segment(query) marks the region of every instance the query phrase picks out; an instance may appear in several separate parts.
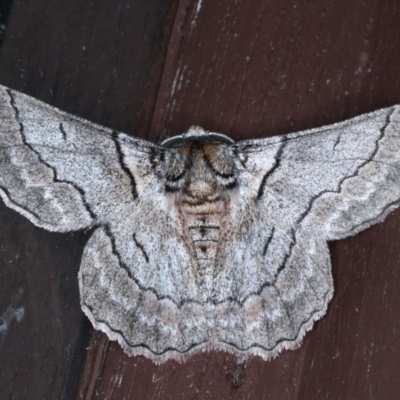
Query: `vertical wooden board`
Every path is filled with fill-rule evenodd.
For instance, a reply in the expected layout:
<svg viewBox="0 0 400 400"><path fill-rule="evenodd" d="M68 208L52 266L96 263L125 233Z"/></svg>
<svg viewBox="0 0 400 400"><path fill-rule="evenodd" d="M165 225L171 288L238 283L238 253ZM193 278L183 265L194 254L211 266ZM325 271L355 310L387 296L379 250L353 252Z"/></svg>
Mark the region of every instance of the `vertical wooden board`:
<svg viewBox="0 0 400 400"><path fill-rule="evenodd" d="M101 0L96 2L35 0L14 2L5 28L0 57L0 83L33 96L69 112L129 133L143 136L150 124L167 44L175 5L174 1L145 0L141 1L117 1ZM7 209L1 201L0 258L0 398L31 399L50 398L54 399L75 398L83 360L91 329L90 324L80 309L77 275L83 248L91 233L55 234L37 228L16 213Z"/></svg>
<svg viewBox="0 0 400 400"><path fill-rule="evenodd" d="M400 2L354 1L244 1L180 0L177 12L150 134L155 141L186 130L191 125L200 125L208 129L231 135L235 139L262 137L325 125L376 109L400 102L399 55L400 35ZM170 360L158 367L142 357L127 358L115 342L99 348L94 340L90 358L100 371L98 381L85 381L81 392L84 398L197 399L390 399L400 388L397 373L400 366L400 349L399 344L400 316L400 252L398 247L400 214L397 210L385 222L352 238L331 244L332 261L336 292L327 314L306 336L300 350L282 352L274 361L266 362L254 357L242 364L222 351L195 355L182 365Z"/></svg>
<svg viewBox="0 0 400 400"><path fill-rule="evenodd" d="M258 1L222 1L180 1L150 133L154 140L183 131L193 124L230 134L236 139L280 134L333 122L400 101L399 64L399 3L327 1L296 2ZM399 253L397 249L399 217L399 212L391 215L386 222L355 237L332 245L336 293L326 316L305 338L303 346L297 351L283 353L272 363L253 358L243 364L222 352L197 355L183 365L172 361L159 366L142 357L127 358L116 343L109 343L101 332L92 336L80 389L80 398L230 399L387 398L400 390L396 372L399 366ZM76 2L51 3L37 1L33 4L16 2L0 58L1 82L79 115L123 131L145 135L151 113L153 94L158 87L156 73L161 63L156 35L149 41L154 52L150 63L139 64L147 73L143 82L150 82L150 94L135 81L138 66L132 62L138 51L149 49L143 32L129 34L136 18L158 25L161 39L167 11L147 19L139 12L127 11L130 2L96 2L96 7ZM10 308L14 313L0 347L0 393L6 397L72 397L85 341L85 334L78 338L85 320L78 307L76 275L82 248L88 236L47 234L2 207L2 281L1 315ZM155 3L143 2L142 10L156 9ZM24 316L18 323L19 307L26 307ZM70 349L77 355L74 364ZM9 357L18 359L14 365Z"/></svg>
<svg viewBox="0 0 400 400"><path fill-rule="evenodd" d="M396 23L398 8L394 2L389 8L370 0L364 3L339 1L281 2L272 0L263 2L223 1L217 4L206 1L188 3L181 7L182 20L175 25L171 46L178 47L168 57L152 130L153 139L181 132L193 124L199 124L211 130L222 131L236 139L280 134L339 121L377 108L393 104L399 89L396 77L399 56L396 47L399 35Z"/></svg>

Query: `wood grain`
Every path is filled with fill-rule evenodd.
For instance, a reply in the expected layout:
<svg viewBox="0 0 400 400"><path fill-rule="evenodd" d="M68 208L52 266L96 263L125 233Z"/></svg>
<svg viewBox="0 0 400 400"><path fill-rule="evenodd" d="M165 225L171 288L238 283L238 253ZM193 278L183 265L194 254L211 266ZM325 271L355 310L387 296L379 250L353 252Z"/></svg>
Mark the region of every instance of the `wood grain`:
<svg viewBox="0 0 400 400"><path fill-rule="evenodd" d="M197 125L241 139L281 134L327 124L400 102L400 2L356 1L228 1L196 0L136 2L99 0L94 7L73 1L53 3L37 0L34 5L27 2L16 2L9 19L0 57L0 82L35 96L65 110L122 131L157 141ZM0 398L10 398L163 399L395 399L400 390L398 371L400 367L400 252L399 243L400 211L394 212L384 222L356 236L330 245L336 292L326 315L305 338L301 349L285 352L269 363L254 357L243 364L223 352L198 354L183 365L173 361L157 366L143 357L127 358L117 344L108 342L103 334L91 331L79 307L76 275L87 234L54 235L35 228L21 217L1 206L2 225L0 231L0 316L11 303L25 307L25 317L19 322L12 320L6 335L0 336Z"/></svg>

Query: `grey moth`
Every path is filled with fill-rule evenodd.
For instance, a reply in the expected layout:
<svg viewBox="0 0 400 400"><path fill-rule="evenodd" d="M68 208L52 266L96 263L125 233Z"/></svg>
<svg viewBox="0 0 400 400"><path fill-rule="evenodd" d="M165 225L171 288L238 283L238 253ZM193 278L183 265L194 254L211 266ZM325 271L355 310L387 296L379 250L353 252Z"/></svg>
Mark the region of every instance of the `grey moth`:
<svg viewBox="0 0 400 400"><path fill-rule="evenodd" d="M81 306L95 328L104 331L110 339L118 341L128 355L142 354L159 363L171 358L181 360L198 351L217 349L232 352L243 359L254 354L268 360L282 350L298 347L304 335L325 312L334 292L327 242L352 235L380 221L400 203L400 107L395 106L332 125L282 136L236 142L224 135L193 127L188 132L156 144L113 131L69 114L5 87L0 87L0 194L5 204L23 215L36 225L51 231L65 232L94 227L94 231L84 250L79 275Z"/></svg>

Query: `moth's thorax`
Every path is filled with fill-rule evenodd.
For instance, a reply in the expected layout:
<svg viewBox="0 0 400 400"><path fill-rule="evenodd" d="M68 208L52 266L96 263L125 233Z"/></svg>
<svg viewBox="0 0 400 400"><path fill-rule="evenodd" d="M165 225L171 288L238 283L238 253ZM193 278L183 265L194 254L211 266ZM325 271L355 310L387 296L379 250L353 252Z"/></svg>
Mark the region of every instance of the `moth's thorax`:
<svg viewBox="0 0 400 400"><path fill-rule="evenodd" d="M231 147L226 144L221 142L211 143L193 139L173 148L169 152L169 158L165 175L166 181L166 190L172 192L177 192L200 199L204 199L218 191L224 191L233 189L236 185L236 181L234 163Z"/></svg>
<svg viewBox="0 0 400 400"><path fill-rule="evenodd" d="M172 188L180 193L176 198L179 203L177 208L181 214L181 218L189 235L198 264L198 269L197 273L199 286L207 291L207 287L211 285L215 269L215 263L218 245L223 227L223 218L228 208L229 197L228 193L236 186L236 180L230 147L224 143L204 143L195 140L184 144L174 149L176 152L170 164L170 169L167 173L167 180L169 176L171 184L170 188L167 181L167 189Z"/></svg>

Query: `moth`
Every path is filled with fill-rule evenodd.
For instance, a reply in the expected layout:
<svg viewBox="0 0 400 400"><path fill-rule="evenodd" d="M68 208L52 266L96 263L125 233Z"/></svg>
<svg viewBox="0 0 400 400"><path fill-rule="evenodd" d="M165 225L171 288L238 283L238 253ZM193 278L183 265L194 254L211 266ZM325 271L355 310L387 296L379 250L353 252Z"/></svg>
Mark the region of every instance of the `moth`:
<svg viewBox="0 0 400 400"><path fill-rule="evenodd" d="M306 332L325 314L333 293L330 259L327 242L352 235L378 222L400 204L400 106L387 108L336 124L282 136L236 142L224 135L193 127L188 132L156 144L113 131L69 114L5 87L0 87L0 194L6 205L28 218L35 225L51 231L67 232L93 227L93 233L84 250L79 275L81 307L94 326L119 343L129 356L143 354L158 363L172 358L182 360L196 352L214 349L232 352L242 359L255 354L265 359L275 356L283 349L293 349L299 346Z"/></svg>

